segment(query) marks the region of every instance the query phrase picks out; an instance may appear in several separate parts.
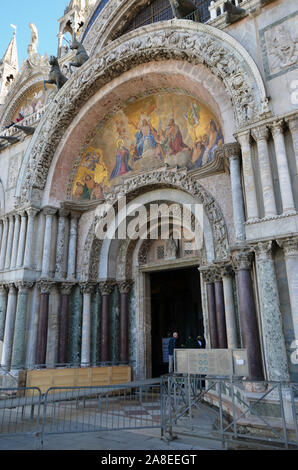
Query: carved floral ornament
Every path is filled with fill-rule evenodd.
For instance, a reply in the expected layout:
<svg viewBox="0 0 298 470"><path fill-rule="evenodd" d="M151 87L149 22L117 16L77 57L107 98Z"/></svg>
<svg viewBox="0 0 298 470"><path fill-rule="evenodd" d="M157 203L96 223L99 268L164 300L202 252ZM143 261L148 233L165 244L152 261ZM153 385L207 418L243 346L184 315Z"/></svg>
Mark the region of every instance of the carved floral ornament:
<svg viewBox="0 0 298 470"><path fill-rule="evenodd" d="M80 109L96 91L111 81L116 77L136 66L147 62L173 59L187 61L193 64L203 63L216 75L222 79L233 104L237 127L245 126L253 119L260 119L268 110L268 106L264 86L258 70L248 54L236 41L226 34L209 26L196 23L186 30L185 21L174 21L139 29L113 42L87 61L68 81L63 88L59 91L51 104L31 142L24 157L23 178L19 182L16 196L23 202L33 198L41 198L40 191L44 189L49 169L56 149L67 128Z"/></svg>

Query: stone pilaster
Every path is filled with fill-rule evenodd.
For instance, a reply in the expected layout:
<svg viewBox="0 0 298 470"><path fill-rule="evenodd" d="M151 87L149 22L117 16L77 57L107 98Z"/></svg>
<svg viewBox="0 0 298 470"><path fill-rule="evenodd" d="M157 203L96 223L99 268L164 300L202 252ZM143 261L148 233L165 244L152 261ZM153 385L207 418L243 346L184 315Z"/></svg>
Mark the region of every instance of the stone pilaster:
<svg viewBox="0 0 298 470"><path fill-rule="evenodd" d="M21 282L17 282L16 286L18 290L18 296L17 303L15 320L14 337L13 342L12 355L11 368L14 370L24 369L25 365L25 348L26 326L27 311L28 297L28 289L32 288L33 283Z"/></svg>
<svg viewBox="0 0 298 470"><path fill-rule="evenodd" d="M294 236L279 240L277 240L279 246L283 248L285 260L288 283L289 292L291 308L293 326L295 338L296 346L296 353L298 358L298 237Z"/></svg>
<svg viewBox="0 0 298 470"><path fill-rule="evenodd" d="M20 211L21 222L19 239L17 256L16 267L23 267L25 248L26 241L27 223L27 218L26 211L22 210L24 211Z"/></svg>
<svg viewBox="0 0 298 470"><path fill-rule="evenodd" d="M10 267L11 269L16 267L18 250L19 239L20 231L20 216L19 214L15 214L15 220L14 235L13 240L12 251Z"/></svg>
<svg viewBox="0 0 298 470"><path fill-rule="evenodd" d="M1 365L6 370L10 370L12 352L14 331L15 317L16 309L17 291L14 284L9 284L9 288L6 314L4 335L2 356Z"/></svg>
<svg viewBox="0 0 298 470"><path fill-rule="evenodd" d="M71 214L69 234L68 257L67 275L67 279L71 280L76 278L76 270L77 248L78 226L78 220L81 214L72 211Z"/></svg>
<svg viewBox="0 0 298 470"><path fill-rule="evenodd" d="M265 217L269 217L273 216L277 214L273 183L267 140L268 140L269 134L268 128L265 126L260 126L252 129L252 135L257 143L258 153L258 157L263 197Z"/></svg>
<svg viewBox="0 0 298 470"><path fill-rule="evenodd" d="M42 271L41 278L50 278L51 256L52 252L51 248L52 244L52 233L53 219L58 209L51 207L44 207L43 211L46 217L45 229L44 242L43 254L42 267Z"/></svg>
<svg viewBox="0 0 298 470"><path fill-rule="evenodd" d="M274 264L272 256L272 241L264 241L253 245L256 257L256 263L261 315L261 324L263 340L265 360L268 379L274 381L285 381L289 380L289 376L286 352L285 340L283 334L283 330L281 314L279 306L278 290Z"/></svg>
<svg viewBox="0 0 298 470"><path fill-rule="evenodd" d="M7 290L5 286L1 284L0 287L0 341L3 341L4 336L5 320L6 316L7 300Z"/></svg>
<svg viewBox="0 0 298 470"><path fill-rule="evenodd" d="M66 234L67 218L70 212L64 209L60 209L59 212L58 229L56 249L56 257L55 278L60 279L65 278L67 274L66 261L67 261L66 256L67 251L66 240Z"/></svg>
<svg viewBox="0 0 298 470"><path fill-rule="evenodd" d="M298 172L298 121L297 116L296 116L286 119L286 123L287 123L291 133L292 137L293 144L295 155L296 160L296 164L297 174Z"/></svg>
<svg viewBox="0 0 298 470"><path fill-rule="evenodd" d="M275 149L280 189L283 211L284 214L288 214L295 213L295 206L293 196L291 181L287 157L284 139L284 127L283 120L279 120L270 125L270 127L274 140Z"/></svg>
<svg viewBox="0 0 298 470"><path fill-rule="evenodd" d="M9 228L8 233L7 244L5 260L5 269L9 269L11 267L10 266L12 251L13 238L14 232L14 216L12 215L10 215L8 219L9 219Z"/></svg>
<svg viewBox="0 0 298 470"><path fill-rule="evenodd" d="M26 242L24 258L24 267L30 269L32 268L32 259L33 249L32 251L34 237L35 223L35 218L39 210L35 208L27 208L26 211L28 215L27 229Z"/></svg>
<svg viewBox="0 0 298 470"><path fill-rule="evenodd" d="M236 275L238 307L240 318L242 338L243 347L247 349L249 368L249 378L252 380L263 380L263 373L261 349L258 323L254 299L254 295L251 276L251 270L252 254L249 249L243 249L233 253L233 265Z"/></svg>
<svg viewBox="0 0 298 470"><path fill-rule="evenodd" d="M235 142L236 143L224 144L224 153L225 157L229 159L230 165L230 176L232 193L233 215L234 227L235 231L236 239L241 241L245 240L245 231L244 224L245 220L244 207L243 194L241 181L240 164L240 154L241 148L239 144Z"/></svg>
<svg viewBox="0 0 298 470"><path fill-rule="evenodd" d="M245 196L246 201L247 221L257 221L259 218L256 190L254 174L252 162L252 157L250 141L250 133L248 132L250 131L237 135L237 139L240 144L241 148L242 158L242 164L244 180Z"/></svg>
<svg viewBox="0 0 298 470"><path fill-rule="evenodd" d="M89 367L91 358L91 296L94 289L94 283L85 282L80 285L81 289L83 293L83 307L82 330L81 357L81 367Z"/></svg>
<svg viewBox="0 0 298 470"><path fill-rule="evenodd" d="M102 305L101 328L101 362L110 362L110 342L109 319L109 312L110 296L114 288L115 284L115 280L107 280L99 283L99 288L101 292L102 298Z"/></svg>
<svg viewBox="0 0 298 470"><path fill-rule="evenodd" d="M131 289L133 285L133 280L123 280L118 282L118 286L120 294L120 363L129 363L129 330L128 326L129 316L128 306L129 300L129 294Z"/></svg>

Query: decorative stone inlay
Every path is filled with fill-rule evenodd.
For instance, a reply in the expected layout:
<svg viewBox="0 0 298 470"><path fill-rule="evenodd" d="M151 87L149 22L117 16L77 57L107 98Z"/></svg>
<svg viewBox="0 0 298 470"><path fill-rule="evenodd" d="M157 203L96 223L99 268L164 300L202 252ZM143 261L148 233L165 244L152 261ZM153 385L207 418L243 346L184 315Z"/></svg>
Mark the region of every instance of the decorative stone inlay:
<svg viewBox="0 0 298 470"><path fill-rule="evenodd" d="M205 63L210 70L221 78L233 103L237 124L244 125L268 111L268 103L262 79L257 68L244 48L233 38L223 32L219 32L208 26L197 23L189 25L185 32L185 21L173 21L161 25L154 25L131 33L120 40L115 41L88 60L68 81L56 96L55 102L52 102L39 127L39 131L34 136L27 150L29 161L25 155L27 165L20 196L22 201L38 196L38 190L42 190L45 186L47 175L55 150L70 122L78 112L81 107L96 91L114 78L140 63L156 60L177 59L197 63Z"/></svg>
<svg viewBox="0 0 298 470"><path fill-rule="evenodd" d="M110 295L112 292L114 288L116 283L115 280L107 280L99 282L99 288L102 295Z"/></svg>
<svg viewBox="0 0 298 470"><path fill-rule="evenodd" d="M118 281L117 283L119 290L120 294L128 294L132 288L134 281L132 280L124 280L122 281Z"/></svg>

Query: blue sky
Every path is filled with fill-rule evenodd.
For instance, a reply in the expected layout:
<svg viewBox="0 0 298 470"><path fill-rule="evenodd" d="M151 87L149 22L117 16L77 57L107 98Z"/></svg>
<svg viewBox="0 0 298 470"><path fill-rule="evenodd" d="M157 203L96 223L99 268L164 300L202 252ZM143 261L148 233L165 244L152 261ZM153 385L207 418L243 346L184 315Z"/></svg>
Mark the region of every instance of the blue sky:
<svg viewBox="0 0 298 470"><path fill-rule="evenodd" d="M39 35L39 41L38 52L42 55L46 52L48 56L53 55L57 55L57 47L58 41L57 37L58 31L58 19L63 16L64 10L69 1L65 0L0 0L1 5L0 24L0 58L2 58L5 52L14 30L10 27L11 23L17 26L17 42L19 63L19 67L23 60L27 58L27 47L30 42L31 34L29 24L31 22L35 23L37 27Z"/></svg>

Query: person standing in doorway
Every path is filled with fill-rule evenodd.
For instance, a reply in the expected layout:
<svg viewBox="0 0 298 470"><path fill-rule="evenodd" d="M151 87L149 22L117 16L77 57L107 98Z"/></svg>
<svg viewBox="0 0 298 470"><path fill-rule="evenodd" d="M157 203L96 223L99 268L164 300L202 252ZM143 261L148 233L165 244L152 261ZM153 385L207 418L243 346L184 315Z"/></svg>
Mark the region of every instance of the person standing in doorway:
<svg viewBox="0 0 298 470"><path fill-rule="evenodd" d="M178 332L174 332L172 337L169 342L168 348L169 358L169 373L172 373L174 370L174 348L175 350L178 346Z"/></svg>

